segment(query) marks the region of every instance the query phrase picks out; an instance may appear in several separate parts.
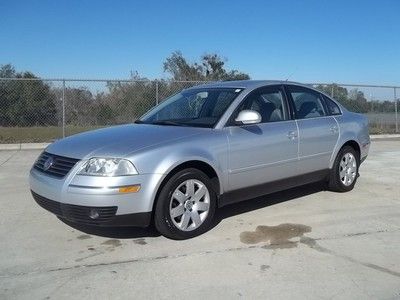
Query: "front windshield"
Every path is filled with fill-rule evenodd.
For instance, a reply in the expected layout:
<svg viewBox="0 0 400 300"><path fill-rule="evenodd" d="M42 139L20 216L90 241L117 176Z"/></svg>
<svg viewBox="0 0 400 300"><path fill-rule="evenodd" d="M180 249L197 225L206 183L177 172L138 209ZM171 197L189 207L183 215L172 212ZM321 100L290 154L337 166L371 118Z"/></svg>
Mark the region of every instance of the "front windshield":
<svg viewBox="0 0 400 300"><path fill-rule="evenodd" d="M164 125L187 126L206 127L213 128L222 115L233 101L240 93L242 89L228 88L200 88L183 91L167 99L140 118L137 123Z"/></svg>

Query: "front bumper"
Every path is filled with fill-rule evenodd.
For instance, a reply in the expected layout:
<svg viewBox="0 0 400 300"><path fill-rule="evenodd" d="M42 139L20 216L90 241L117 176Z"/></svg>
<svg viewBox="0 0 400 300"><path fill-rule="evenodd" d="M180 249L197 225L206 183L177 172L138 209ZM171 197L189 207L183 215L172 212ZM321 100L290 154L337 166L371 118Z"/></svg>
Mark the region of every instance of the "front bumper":
<svg viewBox="0 0 400 300"><path fill-rule="evenodd" d="M79 224L101 226L131 226L146 227L150 225L151 219L151 212L135 213L132 214L116 215L118 207L116 206L103 207L85 206L66 204L51 200L41 196L32 191L31 192L33 197L38 204L43 208L49 211L59 217L73 223Z"/></svg>
<svg viewBox="0 0 400 300"><path fill-rule="evenodd" d="M154 199L159 186L165 176L162 174L143 174L130 176L110 177L81 176L76 174L79 165L63 178L56 178L32 168L30 172L30 187L34 198L39 205L60 217L75 223L80 223L104 226L145 226L149 225ZM138 192L126 193L119 192L119 187L129 186L131 185L140 185L140 189ZM91 218L91 212L93 217L94 209L99 214L98 218Z"/></svg>

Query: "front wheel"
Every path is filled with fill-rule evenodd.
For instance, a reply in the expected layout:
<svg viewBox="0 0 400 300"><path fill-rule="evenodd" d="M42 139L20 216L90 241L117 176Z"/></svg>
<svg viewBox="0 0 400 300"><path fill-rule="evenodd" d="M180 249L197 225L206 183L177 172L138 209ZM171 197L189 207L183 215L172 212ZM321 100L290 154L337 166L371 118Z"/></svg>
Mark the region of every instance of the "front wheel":
<svg viewBox="0 0 400 300"><path fill-rule="evenodd" d="M163 235L169 238L176 239L187 239L201 234L208 230L211 225L216 206L216 194L212 187L209 177L202 172L196 169L190 168L181 171L172 176L162 188L159 194L156 205L154 219L157 230Z"/></svg>
<svg viewBox="0 0 400 300"><path fill-rule="evenodd" d="M344 146L339 152L335 160L333 167L331 171L329 182L329 188L333 191L341 192L345 192L349 191L353 189L358 177L359 160L359 156L357 152L350 146Z"/></svg>

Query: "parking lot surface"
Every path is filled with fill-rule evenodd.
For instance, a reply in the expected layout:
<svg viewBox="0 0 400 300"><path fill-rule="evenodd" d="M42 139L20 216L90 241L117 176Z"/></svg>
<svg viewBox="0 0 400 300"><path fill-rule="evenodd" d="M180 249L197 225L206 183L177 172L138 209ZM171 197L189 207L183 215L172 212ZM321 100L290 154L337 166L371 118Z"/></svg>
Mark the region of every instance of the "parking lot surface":
<svg viewBox="0 0 400 300"><path fill-rule="evenodd" d="M372 142L370 156L361 167L359 180L352 192L340 194L327 191L319 184L309 185L221 208L215 226L207 233L194 239L183 241L173 241L160 236L152 229L123 228L100 229L66 224L38 206L31 197L28 185L28 172L40 150L0 151L0 299L7 299L155 298L162 299L172 298L215 299L219 298L308 299L393 299L400 298L400 140Z"/></svg>

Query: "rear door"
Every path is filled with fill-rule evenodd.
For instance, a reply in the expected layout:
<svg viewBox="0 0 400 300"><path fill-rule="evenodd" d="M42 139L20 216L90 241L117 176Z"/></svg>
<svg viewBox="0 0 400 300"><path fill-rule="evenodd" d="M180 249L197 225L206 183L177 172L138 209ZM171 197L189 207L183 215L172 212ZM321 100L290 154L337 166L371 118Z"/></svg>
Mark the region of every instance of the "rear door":
<svg viewBox="0 0 400 300"><path fill-rule="evenodd" d="M283 88L280 84L276 86L269 86L258 89L249 94L233 114L230 122L225 129L226 130L229 143L229 190L235 190L270 182L289 177L295 176L297 169L298 133L295 121L289 118L287 101ZM241 110L253 110L259 112L262 118L261 122L257 124L247 125L236 125L233 121Z"/></svg>
<svg viewBox="0 0 400 300"><path fill-rule="evenodd" d="M335 119L328 112L321 94L311 89L305 87L293 85L287 85L286 87L292 106L299 131L299 159L298 163L299 173L304 174L324 170L329 168L329 162L339 136L339 128Z"/></svg>

